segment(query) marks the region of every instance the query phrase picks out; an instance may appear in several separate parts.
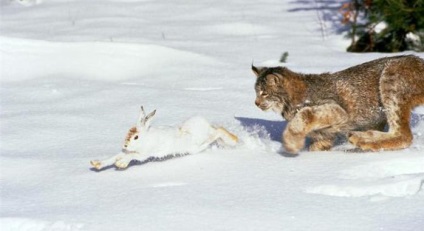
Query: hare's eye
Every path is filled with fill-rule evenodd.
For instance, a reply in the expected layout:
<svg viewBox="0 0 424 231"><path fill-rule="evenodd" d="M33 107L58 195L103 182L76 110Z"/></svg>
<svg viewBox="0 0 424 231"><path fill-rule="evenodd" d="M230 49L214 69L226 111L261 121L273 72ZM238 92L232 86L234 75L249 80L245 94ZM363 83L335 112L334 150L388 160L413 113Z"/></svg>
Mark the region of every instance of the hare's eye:
<svg viewBox="0 0 424 231"><path fill-rule="evenodd" d="M138 139L138 135L137 134L134 138L134 140L137 140Z"/></svg>

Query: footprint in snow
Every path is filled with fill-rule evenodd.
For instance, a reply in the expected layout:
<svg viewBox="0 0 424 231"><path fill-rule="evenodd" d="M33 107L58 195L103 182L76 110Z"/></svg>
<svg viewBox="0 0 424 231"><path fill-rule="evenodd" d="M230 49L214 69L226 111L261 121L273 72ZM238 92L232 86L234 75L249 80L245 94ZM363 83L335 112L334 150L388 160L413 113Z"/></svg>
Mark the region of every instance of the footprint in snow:
<svg viewBox="0 0 424 231"><path fill-rule="evenodd" d="M199 87L197 88L194 87L190 88L184 88L184 90L191 91L214 91L221 90L224 88L220 87Z"/></svg>
<svg viewBox="0 0 424 231"><path fill-rule="evenodd" d="M178 182L163 182L165 183L160 183L151 185L150 187L156 188L171 187L183 186L187 184L188 183Z"/></svg>
<svg viewBox="0 0 424 231"><path fill-rule="evenodd" d="M72 224L66 223L62 221L51 222L40 220L28 218L7 217L9 218L0 218L0 227L2 227L2 230L44 230L67 231L74 231L83 230L84 225L80 224Z"/></svg>
<svg viewBox="0 0 424 231"><path fill-rule="evenodd" d="M337 180L338 184L329 184L312 187L306 189L307 193L321 194L330 196L349 197L377 196L394 197L403 197L417 194L422 189L424 182L424 157L420 158L414 157L412 158L404 158L370 163L353 167L349 169L342 171L339 177L337 177L343 181ZM375 201L375 198L370 198Z"/></svg>

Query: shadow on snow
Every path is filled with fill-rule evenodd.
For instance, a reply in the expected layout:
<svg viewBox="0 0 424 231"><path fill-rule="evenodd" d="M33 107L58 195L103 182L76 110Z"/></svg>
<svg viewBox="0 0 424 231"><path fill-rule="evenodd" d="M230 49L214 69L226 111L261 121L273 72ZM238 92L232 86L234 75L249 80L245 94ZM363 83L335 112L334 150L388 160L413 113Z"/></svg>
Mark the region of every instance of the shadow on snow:
<svg viewBox="0 0 424 231"><path fill-rule="evenodd" d="M256 118L238 117L234 118L239 121L241 125L247 132L251 133L255 133L261 138L268 138L273 141L281 142L281 138L282 134L286 127L288 122L283 120L279 121L260 119ZM160 162L175 158L183 157L190 154L171 154L161 158L155 157L150 157L142 161L132 160L128 166L128 168L134 166L140 166L146 164L150 162ZM417 126L424 121L424 115L412 113L411 115L410 126L413 128ZM98 172L114 168L118 171L123 171L127 169L119 169L112 165L98 170L94 168L90 168L91 171ZM297 155L290 154L280 150L279 154L285 157L297 157ZM334 145L336 146L346 142L346 139L339 138ZM348 152L356 152L364 152L358 149L352 149L350 150L345 150ZM306 139L306 147L308 147L310 143L310 139ZM387 131L387 127L385 130Z"/></svg>
<svg viewBox="0 0 424 231"><path fill-rule="evenodd" d="M347 1L327 0L295 0L290 2L292 4L297 6L288 10L289 12L306 11L315 11L317 14L317 22L322 21L329 24L331 28L331 30L339 34L349 31L349 26L342 23L342 14L340 11L341 5Z"/></svg>

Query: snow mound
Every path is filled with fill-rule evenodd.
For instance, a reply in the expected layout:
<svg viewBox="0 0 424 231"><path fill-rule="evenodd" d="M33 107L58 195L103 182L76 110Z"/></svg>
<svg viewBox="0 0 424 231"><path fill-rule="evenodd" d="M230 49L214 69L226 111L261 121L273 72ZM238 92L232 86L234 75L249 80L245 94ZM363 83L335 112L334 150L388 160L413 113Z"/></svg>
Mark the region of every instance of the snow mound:
<svg viewBox="0 0 424 231"><path fill-rule="evenodd" d="M424 115L424 106L418 106L420 107L416 107L414 110L415 113L422 115Z"/></svg>
<svg viewBox="0 0 424 231"><path fill-rule="evenodd" d="M24 6L32 6L37 5L43 3L43 0L12 0L12 2L15 2L20 4Z"/></svg>
<svg viewBox="0 0 424 231"><path fill-rule="evenodd" d="M311 188L305 191L309 193L320 194L331 196L346 197L353 197L372 196L377 195L393 197L403 197L417 194L420 190L424 181L424 174L418 174L420 175L404 176L395 176L390 178L386 178L370 181L350 182L337 185L323 185Z"/></svg>
<svg viewBox="0 0 424 231"><path fill-rule="evenodd" d="M68 224L62 221L52 222L43 221L34 219L22 218L0 218L0 226L2 229L2 231L72 231L81 230L84 226L80 224L73 225L75 224Z"/></svg>
<svg viewBox="0 0 424 231"><path fill-rule="evenodd" d="M10 81L19 81L42 77L55 76L62 76L89 79L115 81L136 78L141 76L162 75L173 75L182 69L190 70L193 62L197 65L216 65L217 63L211 58L191 52L184 51L151 44L136 44L97 42L82 42L74 43L54 42L35 40L21 39L6 37L0 37L0 66L9 67L1 69L1 82Z"/></svg>
<svg viewBox="0 0 424 231"><path fill-rule="evenodd" d="M374 178L393 177L403 175L424 174L424 157L402 157L404 158L399 158L385 161L373 162L366 164L353 167L346 170L342 171L341 178L348 179Z"/></svg>
<svg viewBox="0 0 424 231"><path fill-rule="evenodd" d="M253 24L242 22L237 22L235 23L227 23L214 25L206 27L205 30L209 33L215 33L225 35L245 36L263 34L269 34L271 31L265 27Z"/></svg>
<svg viewBox="0 0 424 231"><path fill-rule="evenodd" d="M374 162L350 168L341 172L340 179L346 179L338 184L322 185L306 189L306 192L310 193L344 197L357 197L379 195L393 197L402 197L417 194L421 189L424 182L424 157L410 157L408 158L403 158Z"/></svg>

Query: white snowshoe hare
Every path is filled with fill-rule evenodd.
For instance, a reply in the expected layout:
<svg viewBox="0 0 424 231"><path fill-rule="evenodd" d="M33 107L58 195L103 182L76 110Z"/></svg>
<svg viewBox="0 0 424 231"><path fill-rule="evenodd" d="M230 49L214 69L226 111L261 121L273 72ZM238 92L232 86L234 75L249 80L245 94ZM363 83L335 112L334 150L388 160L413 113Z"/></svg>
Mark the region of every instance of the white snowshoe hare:
<svg viewBox="0 0 424 231"><path fill-rule="evenodd" d="M151 127L150 125L152 118L155 114L156 110L146 115L142 106L141 113L136 126L130 129L127 135L121 152L111 158L103 160L94 160L90 162L93 167L98 170L114 164L117 167L121 169L127 168L129 164L132 160L144 161L153 157L161 158L177 154L193 154L201 152L208 148L212 143L217 142L221 145L235 146L238 142L238 137L222 127L216 127L210 124L207 120L202 117L192 117L187 120L179 127Z"/></svg>

